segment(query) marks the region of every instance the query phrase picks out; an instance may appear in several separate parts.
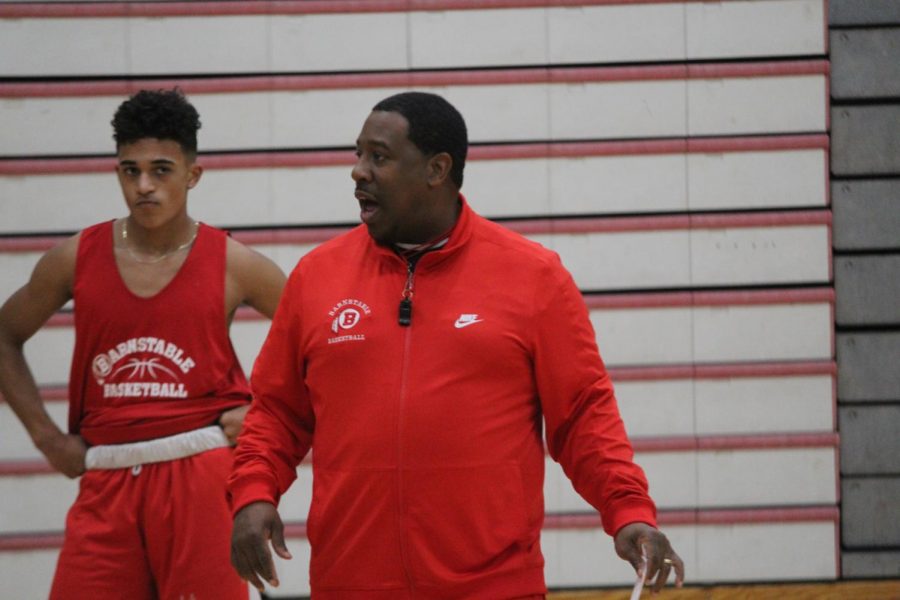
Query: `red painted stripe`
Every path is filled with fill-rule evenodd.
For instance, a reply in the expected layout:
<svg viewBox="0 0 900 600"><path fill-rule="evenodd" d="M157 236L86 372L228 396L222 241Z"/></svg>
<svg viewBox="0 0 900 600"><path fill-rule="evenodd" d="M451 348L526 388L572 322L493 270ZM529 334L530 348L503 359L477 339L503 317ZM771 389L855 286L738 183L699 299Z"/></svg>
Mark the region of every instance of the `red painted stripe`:
<svg viewBox="0 0 900 600"><path fill-rule="evenodd" d="M60 385L58 386L45 386L40 389L41 397L44 401L51 401L68 400L68 387Z"/></svg>
<svg viewBox="0 0 900 600"><path fill-rule="evenodd" d="M768 522L772 523L785 522L831 521L835 524L839 522L840 516L839 508L833 506L818 507L780 508L734 510L705 510L697 511L697 524L723 524Z"/></svg>
<svg viewBox="0 0 900 600"><path fill-rule="evenodd" d="M8 460L0 462L0 476L30 476L52 474L57 472L43 459L30 459L26 460Z"/></svg>
<svg viewBox="0 0 900 600"><path fill-rule="evenodd" d="M690 215L690 223L692 228L727 228L750 227L789 226L816 225L832 225L832 212L825 210L809 210L807 211L746 213L728 214Z"/></svg>
<svg viewBox="0 0 900 600"><path fill-rule="evenodd" d="M343 13L404 12L558 7L676 3L684 0L292 0L257 0L253 1L216 2L207 1L158 3L150 2L120 2L76 4L12 3L0 6L0 18L70 18L226 16L325 14Z"/></svg>
<svg viewBox="0 0 900 600"><path fill-rule="evenodd" d="M66 310L55 313L45 324L46 327L70 327L74 326L74 312ZM235 314L234 320L239 321L265 321L269 319L250 307L243 306L238 308ZM67 398L67 392L65 388L59 387L56 391L51 393ZM52 399L59 399L57 396Z"/></svg>
<svg viewBox="0 0 900 600"><path fill-rule="evenodd" d="M283 244L287 245L300 244L317 244L331 239L350 230L352 227L332 227L324 228L242 231L236 231L231 234L234 239L246 245L272 245Z"/></svg>
<svg viewBox="0 0 900 600"><path fill-rule="evenodd" d="M821 288L806 288L791 290L766 290L719 292L694 292L693 304L699 306L717 306L725 304L732 305L746 305L780 303L820 303L825 302L833 304L835 299L833 287Z"/></svg>
<svg viewBox="0 0 900 600"><path fill-rule="evenodd" d="M786 150L793 149L829 149L829 139L827 135L812 134L813 135L755 136L732 138L727 137L713 138L691 138L687 139L688 147L688 152L705 153L748 151Z"/></svg>
<svg viewBox="0 0 900 600"><path fill-rule="evenodd" d="M661 526L698 525L720 525L819 522L829 522L837 525L840 520L839 508L832 506L810 507L756 508L736 510L720 509L674 510L659 510L658 521ZM54 549L62 546L63 538L61 533L14 534L0 535L0 551L18 551L48 549ZM595 529L602 527L600 515L591 513L582 514L549 514L544 517L544 530ZM285 522L285 535L289 538L306 538L306 522Z"/></svg>
<svg viewBox="0 0 900 600"><path fill-rule="evenodd" d="M806 376L823 375L835 376L837 371L836 363L832 361L810 361L806 362L762 363L740 363L709 365L702 364L690 365L635 367L609 367L609 374L615 382L690 379L711 379L734 378ZM41 398L46 402L68 401L68 390L66 386L46 386L40 388ZM243 306L236 313L235 320L255 320L263 318L252 309ZM5 401L0 393L0 403Z"/></svg>
<svg viewBox="0 0 900 600"><path fill-rule="evenodd" d="M786 212L727 213L704 215L683 214L667 216L599 217L571 219L547 219L516 221L505 221L503 225L524 235L549 234L569 234L696 229L743 228L762 227L831 225L832 219L831 212L826 210L801 210Z"/></svg>
<svg viewBox="0 0 900 600"><path fill-rule="evenodd" d="M832 213L827 210L800 210L802 211L749 213L725 213L710 215L689 215L626 217L603 217L568 219L551 219L507 221L502 224L508 228L524 235L583 234L691 229L709 229L832 225ZM270 245L275 244L307 244L323 242L347 231L352 227L336 227L338 228L272 229L262 229L251 231L237 231L232 234L235 239L246 244ZM29 252L47 250L61 240L65 236L39 236L41 237L0 238L0 252Z"/></svg>
<svg viewBox="0 0 900 600"><path fill-rule="evenodd" d="M408 0L409 5L414 10L448 10L516 8L543 7L568 7L641 4L659 4L684 2L684 0L554 0Z"/></svg>
<svg viewBox="0 0 900 600"><path fill-rule="evenodd" d="M750 524L827 521L837 524L840 516L838 507L825 506L821 507L755 508L736 510L710 509L686 510L661 510L658 514L659 525L709 525ZM602 526L599 515L588 513L584 514L553 514L545 516L544 529L594 529Z"/></svg>
<svg viewBox="0 0 900 600"><path fill-rule="evenodd" d="M807 75L829 75L829 62L820 60L799 60L779 62L753 62L689 65L670 65L611 67L580 67L550 70L550 83L606 82L644 80L740 78Z"/></svg>
<svg viewBox="0 0 900 600"><path fill-rule="evenodd" d="M238 241L248 245L305 244L317 244L328 240L351 229L351 227L327 227L321 228L282 230L272 229L232 232L231 236ZM65 239L67 235L55 236L33 236L0 238L0 253L5 252L14 253L45 252Z"/></svg>
<svg viewBox="0 0 900 600"><path fill-rule="evenodd" d="M50 533L12 534L0 535L0 551L27 551L47 549L57 549L61 547L63 542L63 534L58 532L52 532Z"/></svg>
<svg viewBox="0 0 900 600"><path fill-rule="evenodd" d="M687 65L689 79L713 79L729 77L739 78L793 75L829 75L830 67L828 60L798 60L796 61L772 62L739 62L723 64L695 64Z"/></svg>
<svg viewBox="0 0 900 600"><path fill-rule="evenodd" d="M557 234L578 234L606 232L612 233L617 232L690 229L691 217L688 213L680 215L594 218L556 219L547 219L512 221L505 221L502 225L524 235Z"/></svg>
<svg viewBox="0 0 900 600"><path fill-rule="evenodd" d="M62 241L69 236L63 235L57 235L55 236L35 236L4 238L0 237L0 252L18 253L37 252L45 252Z"/></svg>
<svg viewBox="0 0 900 600"><path fill-rule="evenodd" d="M203 166L210 169L239 169L262 168L306 168L336 166L352 166L357 160L353 149L343 151L333 151L265 153L221 155L205 155L200 157L200 161Z"/></svg>
<svg viewBox="0 0 900 600"><path fill-rule="evenodd" d="M832 432L813 433L798 432L794 433L747 435L687 436L633 438L631 442L636 453L653 453L695 451L733 451L763 449L821 448L828 447L837 448L839 444L839 434ZM0 461L0 476L35 476L55 473L54 469L43 459L28 459Z"/></svg>
<svg viewBox="0 0 900 600"><path fill-rule="evenodd" d="M834 289L822 287L818 288L736 291L656 293L602 294L585 294L584 298L589 309L613 309L659 307L760 305L810 303L834 303ZM53 327L69 327L74 325L74 314L70 311L62 311L53 315L44 326ZM250 307L241 307L236 311L235 320L243 321L268 320ZM674 367L652 367L656 370L662 369L661 373L668 373L670 369L677 369L671 372L683 372L685 365ZM707 377L716 377L708 374L714 372L715 367L704 367ZM729 367L724 367L722 377L729 376ZM769 367L759 367L763 371ZM748 367L751 373L754 368Z"/></svg>
<svg viewBox="0 0 900 600"><path fill-rule="evenodd" d="M839 434L832 432L809 433L801 432L794 433L742 435L696 436L660 437L648 438L632 438L632 444L635 452L648 452L709 451L731 451L761 449L777 449L839 447Z"/></svg>
<svg viewBox="0 0 900 600"><path fill-rule="evenodd" d="M508 70L425 71L415 72L314 75L289 75L199 79L174 79L26 83L0 83L0 98L68 97L89 96L125 96L145 88L153 89L179 86L186 94L198 94L299 91L323 89L394 88L526 84L553 84L671 79L817 75L827 73L828 61L811 60L803 61L747 63L730 63L699 65L703 69L691 71L680 65L619 67L549 68L532 68Z"/></svg>
<svg viewBox="0 0 900 600"><path fill-rule="evenodd" d="M547 83L621 82L626 81L640 81L681 80L689 78L689 72L687 65L679 64L669 65L648 65L613 67L575 67L563 69L559 68L552 68L547 70L549 77Z"/></svg>
<svg viewBox="0 0 900 600"><path fill-rule="evenodd" d="M113 173L116 166L116 160L112 156L102 158L50 159L12 159L0 160L0 175L7 176L45 175L95 173L101 172L108 173Z"/></svg>
<svg viewBox="0 0 900 600"><path fill-rule="evenodd" d="M44 327L74 327L74 314L70 311L62 311L55 314L45 323Z"/></svg>
<svg viewBox="0 0 900 600"><path fill-rule="evenodd" d="M285 536L291 538L306 538L306 522L294 522L285 524Z"/></svg>
<svg viewBox="0 0 900 600"><path fill-rule="evenodd" d="M832 214L828 210L799 210L787 212L725 213L705 215L693 215L689 214L665 216L609 217L598 217L567 219L516 220L503 222L503 226L523 234L565 234L668 230L677 229L704 229L797 226L832 225Z"/></svg>
<svg viewBox="0 0 900 600"><path fill-rule="evenodd" d="M609 294L584 294L585 301L589 309L623 309L665 307L719 306L801 303L834 303L834 290L829 287L812 288L764 290L695 292L661 292Z"/></svg>
<svg viewBox="0 0 900 600"><path fill-rule="evenodd" d="M698 153L733 153L759 151L782 151L815 149L828 150L828 135L729 137L706 139L692 139L546 143L542 144L506 144L471 147L467 161L572 158L599 156L615 156ZM353 165L356 159L352 150L340 151L286 152L273 152L238 154L203 154L198 161L207 169L304 168ZM110 172L115 169L115 159L111 157L97 158L33 159L0 159L0 175L12 176Z"/></svg>
<svg viewBox="0 0 900 600"><path fill-rule="evenodd" d="M48 385L39 388L40 397L45 402L68 401L68 390L67 386L61 385ZM4 396L0 392L0 404L5 402Z"/></svg>
<svg viewBox="0 0 900 600"><path fill-rule="evenodd" d="M268 320L268 318L264 316L249 306L241 306L236 310L233 321L253 321Z"/></svg>
<svg viewBox="0 0 900 600"><path fill-rule="evenodd" d="M836 362L831 361L810 361L804 362L730 364L706 365L686 365L639 367L613 367L608 370L614 382L683 379L708 379L800 376L823 375L835 376L837 372Z"/></svg>

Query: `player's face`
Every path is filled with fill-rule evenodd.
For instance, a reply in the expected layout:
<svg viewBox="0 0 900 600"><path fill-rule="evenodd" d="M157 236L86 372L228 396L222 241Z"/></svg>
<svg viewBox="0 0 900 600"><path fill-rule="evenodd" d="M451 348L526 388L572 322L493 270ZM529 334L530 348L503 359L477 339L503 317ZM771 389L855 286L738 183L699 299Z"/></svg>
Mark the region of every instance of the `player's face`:
<svg viewBox="0 0 900 600"><path fill-rule="evenodd" d="M144 138L132 143L123 145L118 148L117 175L132 218L140 225L148 229L154 229L186 216L187 191L199 181L202 170L198 165L188 158L177 141L152 138Z"/></svg>
<svg viewBox="0 0 900 600"><path fill-rule="evenodd" d="M356 185L355 196L359 203L361 220L365 223L371 236L379 243L421 243L440 233L431 226L433 212L425 193L428 187L429 157L419 150L408 138L408 121L397 112L373 111L366 120L356 143L357 161L351 173Z"/></svg>

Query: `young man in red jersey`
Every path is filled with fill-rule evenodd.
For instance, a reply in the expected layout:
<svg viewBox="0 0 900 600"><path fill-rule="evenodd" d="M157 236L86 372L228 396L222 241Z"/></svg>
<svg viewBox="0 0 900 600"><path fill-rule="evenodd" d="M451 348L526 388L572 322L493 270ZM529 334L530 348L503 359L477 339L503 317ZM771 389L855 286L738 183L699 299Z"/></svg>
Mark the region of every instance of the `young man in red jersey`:
<svg viewBox="0 0 900 600"><path fill-rule="evenodd" d="M232 466L232 449L250 401L250 389L229 339L229 327L237 307L246 303L271 319L284 284L284 275L272 261L228 237L225 233L194 220L187 212L187 194L199 182L203 169L196 161L199 115L179 91L141 91L120 105L112 122L117 150L117 172L129 215L89 227L49 250L38 262L29 281L0 307L0 389L51 466L71 478L81 477L79 495L67 518L65 537L50 598L128 599L186 598L246 599L249 588L228 565L229 514L225 499L225 480ZM23 344L67 301L74 298L76 339L69 385L69 432L62 432L48 416L23 353Z"/></svg>
<svg viewBox="0 0 900 600"><path fill-rule="evenodd" d="M313 497L306 528L311 548L310 583L313 599L537 599L546 594L540 538L543 520L544 438L551 457L561 464L578 492L600 512L604 528L614 538L617 552L660 589L674 569L677 585L683 581L684 565L656 524L656 511L642 470L636 465L581 294L555 253L475 214L461 194L468 136L463 118L448 102L432 94L409 92L386 98L372 109L357 140L357 161L352 171L363 225L320 246L302 258L290 277L253 375L254 401L240 437L229 488L235 514L231 559L240 574L262 590L263 580L277 585L269 544L284 558L289 558L276 505L296 475L296 466L313 447Z"/></svg>

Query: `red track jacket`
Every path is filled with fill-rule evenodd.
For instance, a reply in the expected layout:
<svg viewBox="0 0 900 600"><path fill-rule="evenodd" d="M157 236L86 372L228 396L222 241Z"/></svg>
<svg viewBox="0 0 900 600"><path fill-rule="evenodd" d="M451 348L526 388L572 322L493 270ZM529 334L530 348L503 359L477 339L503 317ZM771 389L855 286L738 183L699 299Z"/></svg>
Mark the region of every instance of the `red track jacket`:
<svg viewBox="0 0 900 600"><path fill-rule="evenodd" d="M577 491L601 513L605 530L612 535L626 523L640 521L655 525L655 508L625 432L582 296L555 253L475 214L463 201L461 216L446 246L422 256L412 276L412 315L409 327L398 324L398 307L409 276L405 259L374 243L363 225L322 245L303 258L292 273L251 378L255 398L241 433L229 489L234 512L253 501L277 502L295 478L297 465L313 445L313 501L306 526L311 549L310 582L314 598L507 598L544 593L543 560L539 544L544 512L542 490L544 474L543 422L550 455L562 465Z"/></svg>

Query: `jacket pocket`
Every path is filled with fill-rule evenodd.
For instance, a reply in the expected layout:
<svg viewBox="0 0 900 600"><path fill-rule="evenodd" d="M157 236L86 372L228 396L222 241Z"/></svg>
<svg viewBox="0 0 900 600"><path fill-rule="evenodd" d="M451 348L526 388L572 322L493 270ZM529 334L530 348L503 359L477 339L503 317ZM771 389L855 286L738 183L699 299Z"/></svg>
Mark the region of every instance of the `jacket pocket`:
<svg viewBox="0 0 900 600"><path fill-rule="evenodd" d="M410 560L414 579L424 584L462 584L469 580L505 571L525 568L528 556L539 547L539 526L528 527L522 478L519 466L513 463L450 468L416 469L405 472Z"/></svg>
<svg viewBox="0 0 900 600"><path fill-rule="evenodd" d="M402 587L406 584L401 562L396 505L396 475L394 470L333 470L316 467L313 483L313 496L307 523L307 535L311 546L310 581L312 589L370 590Z"/></svg>

